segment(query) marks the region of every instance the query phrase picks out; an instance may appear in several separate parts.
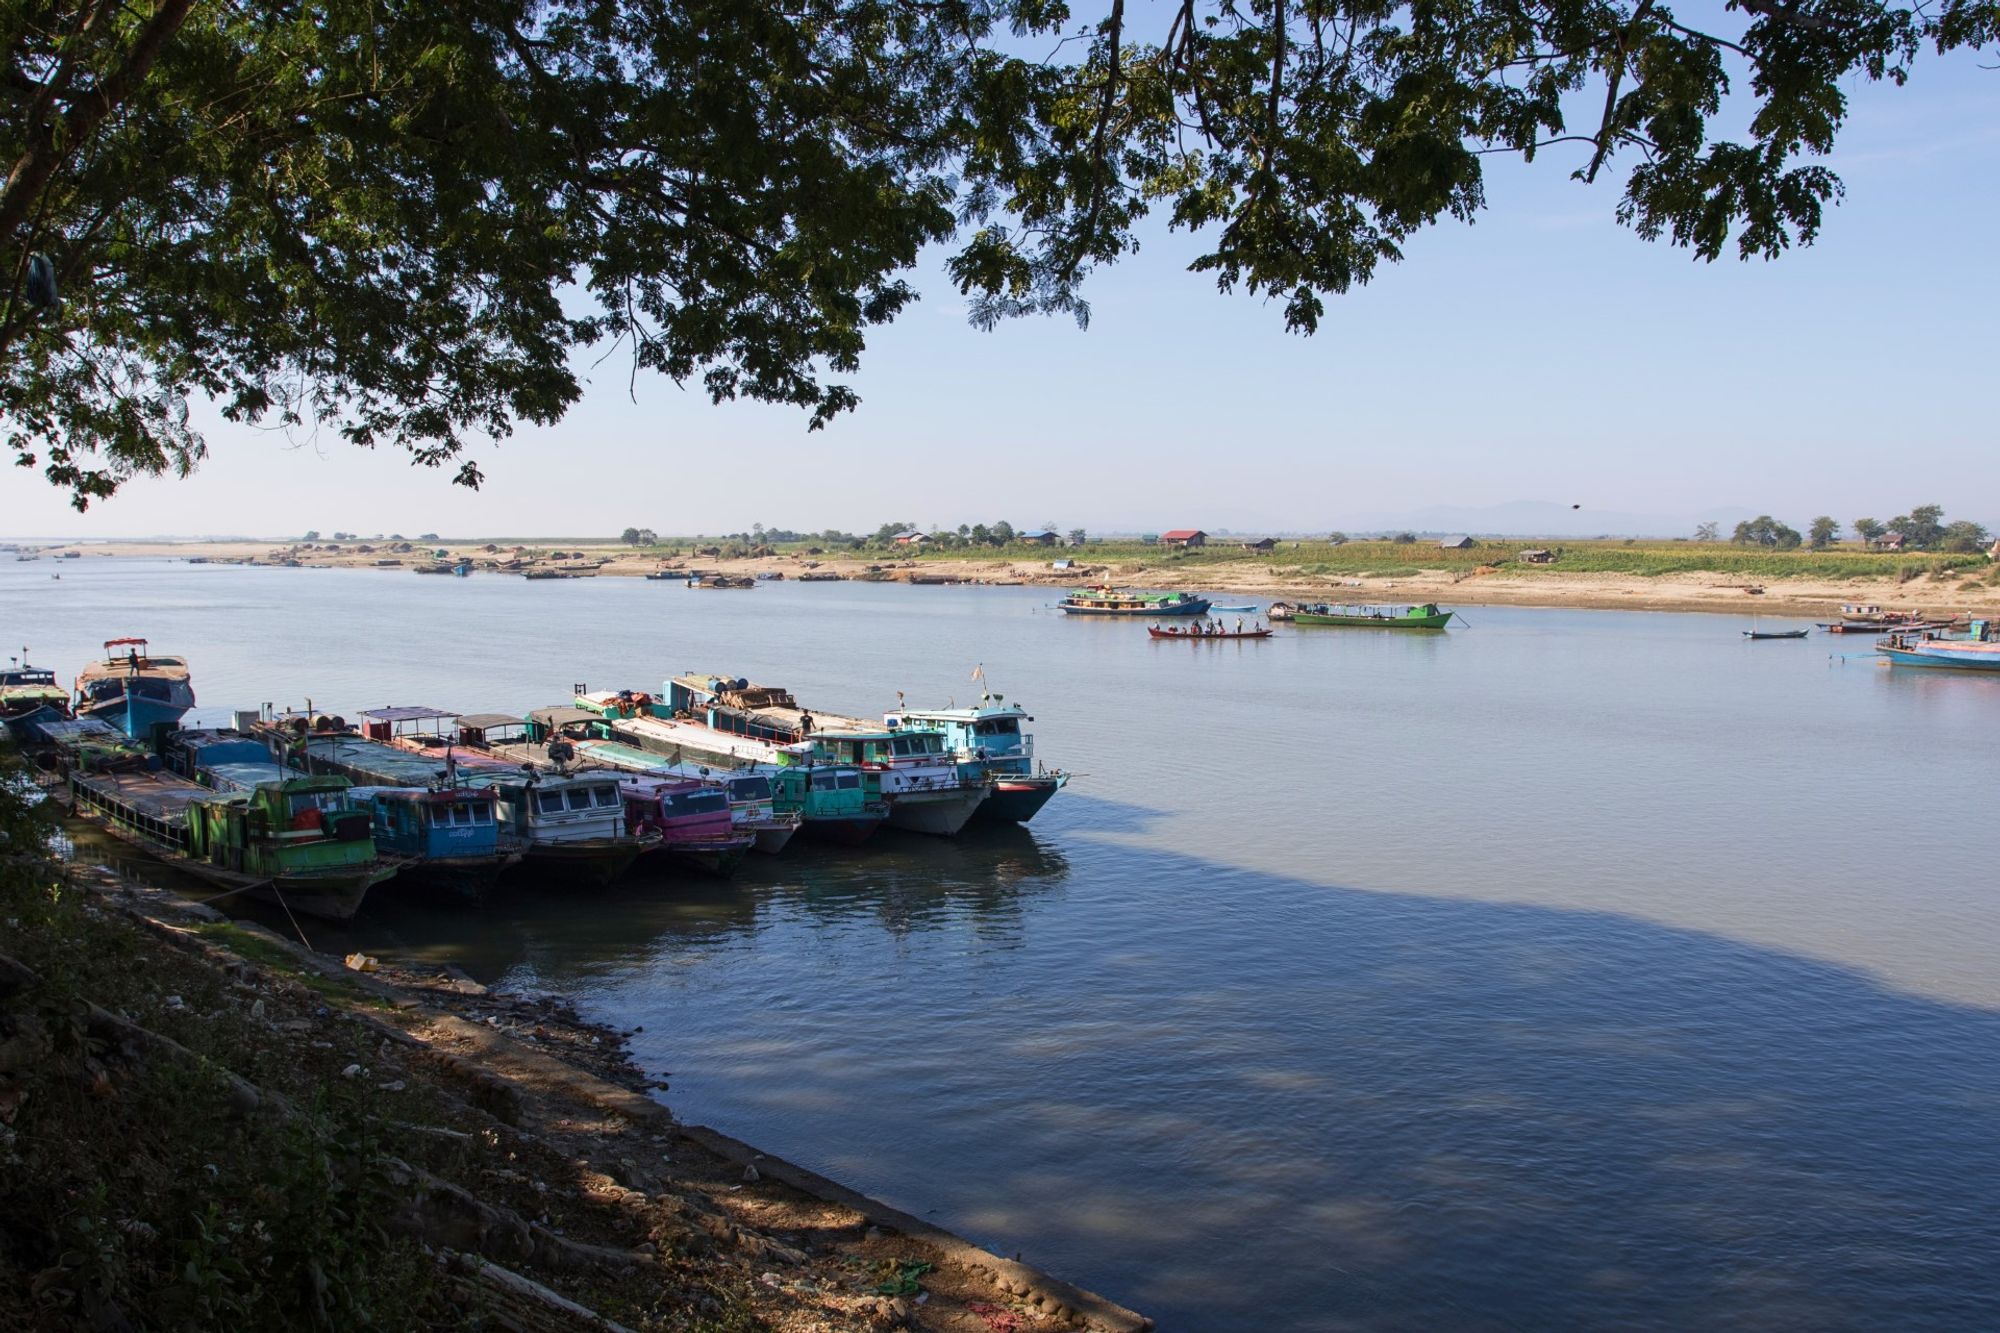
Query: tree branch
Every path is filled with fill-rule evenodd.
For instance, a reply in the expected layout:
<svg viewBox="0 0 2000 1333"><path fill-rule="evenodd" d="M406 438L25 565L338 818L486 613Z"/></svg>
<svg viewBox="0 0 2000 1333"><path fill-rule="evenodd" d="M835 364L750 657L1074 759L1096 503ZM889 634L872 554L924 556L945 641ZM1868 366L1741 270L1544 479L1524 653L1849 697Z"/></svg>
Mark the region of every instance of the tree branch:
<svg viewBox="0 0 2000 1333"><path fill-rule="evenodd" d="M58 166L78 146L88 141L107 117L124 104L143 83L164 46L184 22L193 0L161 0L160 6L141 29L123 65L74 102L64 120L61 149L45 127L32 138L0 188L0 238L11 238L35 205Z"/></svg>

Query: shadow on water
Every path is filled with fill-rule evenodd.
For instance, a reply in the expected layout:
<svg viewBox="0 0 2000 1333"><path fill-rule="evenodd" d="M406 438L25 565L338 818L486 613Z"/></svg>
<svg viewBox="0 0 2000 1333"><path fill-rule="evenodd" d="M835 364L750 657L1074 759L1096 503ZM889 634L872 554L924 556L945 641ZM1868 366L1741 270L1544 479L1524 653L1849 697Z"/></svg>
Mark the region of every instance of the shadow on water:
<svg viewBox="0 0 2000 1333"><path fill-rule="evenodd" d="M1988 1325L2000 1297L2000 1225L1989 1196L2000 1167L2000 1015L1896 993L1847 968L1604 913L1362 891L1236 868L1171 849L1004 830L957 841L891 839L866 854L754 860L737 882L636 880L601 894L509 892L477 912L385 897L349 932L319 929L321 948L378 941L402 959L451 961L485 980L559 988L606 1021L647 1028L635 1051L654 1072L674 1071L675 1108L1146 1310L1166 1329L1963 1329ZM1151 811L1078 797L1061 812L1064 829L1143 833Z"/></svg>

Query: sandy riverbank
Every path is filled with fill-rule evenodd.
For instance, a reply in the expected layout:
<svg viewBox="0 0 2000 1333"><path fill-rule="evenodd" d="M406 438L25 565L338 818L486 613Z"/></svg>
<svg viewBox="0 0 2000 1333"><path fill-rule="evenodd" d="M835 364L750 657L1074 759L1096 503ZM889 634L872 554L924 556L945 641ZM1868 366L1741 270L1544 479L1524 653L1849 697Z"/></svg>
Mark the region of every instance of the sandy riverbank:
<svg viewBox="0 0 2000 1333"><path fill-rule="evenodd" d="M1097 580L1127 586L1238 594L1254 599L1301 598L1378 602L1434 601L1459 606L1494 605L1703 612L1825 619L1845 603L1870 603L1933 614L2000 614L2000 586L1957 576L1908 580L1795 578L1752 580L1739 575L1705 572L1644 576L1568 572L1511 565L1485 572L1435 569L1397 577L1307 576L1274 564L1183 564L1167 570L1132 561L1091 562L1086 554L1071 571L1054 570L1050 558L897 560L876 556L782 554L759 558L669 556L664 565L739 575L781 575L789 580L810 573L903 582L944 580L1066 588ZM663 568L662 559L611 543L548 545L365 543L331 551L286 544L239 541L130 541L43 548L44 558L77 549L85 560L109 555L241 563L296 562L307 567L396 568L431 563L433 551L443 549L448 561L470 561L478 573L520 573L496 568L512 562L538 569L565 569L598 577L635 577Z"/></svg>

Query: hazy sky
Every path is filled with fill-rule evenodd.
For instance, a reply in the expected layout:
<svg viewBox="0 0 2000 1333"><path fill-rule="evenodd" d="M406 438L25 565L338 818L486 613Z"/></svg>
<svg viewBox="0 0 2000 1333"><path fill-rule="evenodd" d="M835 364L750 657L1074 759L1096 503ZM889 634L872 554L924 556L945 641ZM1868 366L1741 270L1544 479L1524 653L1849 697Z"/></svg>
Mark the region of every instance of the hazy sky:
<svg viewBox="0 0 2000 1333"><path fill-rule="evenodd" d="M144 480L80 517L31 472L0 472L0 534L89 536L354 530L463 535L612 533L633 524L679 533L767 526L870 529L891 519L946 525L993 520L1129 531L1191 526L1295 530L1386 525L1428 508L1532 501L1681 519L1724 510L1770 511L1799 525L1818 512L1885 517L1933 500L1955 514L2000 525L2000 471L1993 462L2000 267L1994 260L2000 169L2000 74L1963 59L1925 62L1904 90L1857 84L1836 165L1849 190L1815 245L1773 262L1696 264L1685 251L1641 241L1612 221L1618 185L1572 183L1573 157L1552 149L1531 167L1490 158L1487 211L1474 226L1446 224L1421 235L1367 288L1333 299L1316 337L1287 335L1279 309L1183 271L1195 243L1155 228L1141 252L1093 279L1091 328L1044 319L973 331L933 252L915 276L926 298L873 340L856 380L862 408L815 435L796 411L745 404L712 407L698 390L642 377L634 403L620 358L595 369L585 400L559 425L478 450L489 483L475 495L391 452L373 453L216 424L209 461L191 481Z"/></svg>

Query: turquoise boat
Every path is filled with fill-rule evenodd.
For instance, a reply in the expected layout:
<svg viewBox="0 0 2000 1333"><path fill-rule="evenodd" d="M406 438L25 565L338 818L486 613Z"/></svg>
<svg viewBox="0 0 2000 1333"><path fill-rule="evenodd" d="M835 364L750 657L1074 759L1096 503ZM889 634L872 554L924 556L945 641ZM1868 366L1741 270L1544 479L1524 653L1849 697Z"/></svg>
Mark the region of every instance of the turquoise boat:
<svg viewBox="0 0 2000 1333"><path fill-rule="evenodd" d="M1068 773L1036 768L1033 739L1021 724L1034 721L1019 704L1008 704L1003 696L985 693L977 706L965 708L901 709L884 716L887 726L904 732L933 731L941 735L963 769L991 778L994 790L974 813L975 821L987 823L1027 823L1070 781Z"/></svg>
<svg viewBox="0 0 2000 1333"><path fill-rule="evenodd" d="M175 726L196 701L184 659L150 653L145 638L127 637L105 641L105 660L87 665L76 680L74 715L101 719L137 739L152 740L157 728Z"/></svg>
<svg viewBox="0 0 2000 1333"><path fill-rule="evenodd" d="M1185 592L1161 593L1122 592L1107 585L1074 590L1057 605L1067 614L1148 617L1197 616L1209 613L1211 601Z"/></svg>

